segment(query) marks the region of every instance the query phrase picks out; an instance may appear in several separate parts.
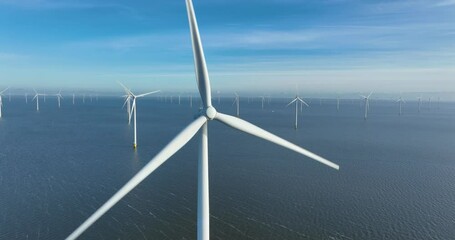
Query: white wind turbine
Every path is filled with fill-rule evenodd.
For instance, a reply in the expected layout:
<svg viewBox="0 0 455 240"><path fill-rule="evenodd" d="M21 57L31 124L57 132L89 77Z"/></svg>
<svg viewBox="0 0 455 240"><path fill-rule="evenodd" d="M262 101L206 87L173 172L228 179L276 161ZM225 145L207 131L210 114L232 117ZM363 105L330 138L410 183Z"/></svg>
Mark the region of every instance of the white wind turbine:
<svg viewBox="0 0 455 240"><path fill-rule="evenodd" d="M122 84L120 83L124 88L124 89L128 94L128 96L125 102L125 103L131 99L132 103L132 104L129 117L129 122L131 122L131 118L134 112L133 126L134 124L134 137L133 148L136 148L137 146L137 127L136 114L137 110L136 99L142 97L155 93L160 92L160 90L155 91L137 95L133 94L130 90Z"/></svg>
<svg viewBox="0 0 455 240"><path fill-rule="evenodd" d="M6 88L0 92L0 118L2 118L2 110L3 104L2 99L3 93L9 89L9 87Z"/></svg>
<svg viewBox="0 0 455 240"><path fill-rule="evenodd" d="M373 92L371 92L368 96L360 95L363 99L365 103L365 110L364 119L366 120L368 115L369 107L369 99Z"/></svg>
<svg viewBox="0 0 455 240"><path fill-rule="evenodd" d="M398 100L396 102L400 103L399 104L399 114L401 117L402 113L402 104L405 103L406 103L401 96L400 96Z"/></svg>
<svg viewBox="0 0 455 240"><path fill-rule="evenodd" d="M261 100L261 106L263 110L264 108L265 97L264 96L260 96Z"/></svg>
<svg viewBox="0 0 455 240"><path fill-rule="evenodd" d="M295 129L297 129L298 125L298 106L300 102L301 109L305 104L308 108L309 106L306 102L296 95L296 97L290 102L285 106L287 107L293 103L295 102Z"/></svg>
<svg viewBox="0 0 455 240"><path fill-rule="evenodd" d="M235 98L233 104L236 104L236 116L239 116L239 103L240 105L239 101L240 102L239 96L236 92L235 94Z"/></svg>
<svg viewBox="0 0 455 240"><path fill-rule="evenodd" d="M57 98L58 102L58 106L60 109L61 105L61 99L63 99L63 96L61 94L61 90L56 94L55 95Z"/></svg>
<svg viewBox="0 0 455 240"><path fill-rule="evenodd" d="M32 102L35 98L36 100L36 104L37 102L36 108L37 106L37 112L39 112L39 96L43 96L45 100L45 98L46 94L44 94L38 93L34 88L35 95L33 99L32 98Z"/></svg>
<svg viewBox="0 0 455 240"><path fill-rule="evenodd" d="M198 199L197 222L197 239L202 240L208 240L210 236L209 192L208 157L208 141L207 126L210 121L215 120L223 123L228 126L295 151L322 163L336 169L340 169L338 165L266 131L250 123L238 118L217 112L212 105L211 96L211 89L210 82L196 20L191 0L186 0L192 43L196 76L199 91L203 105L203 108L191 123L185 128L148 163L105 203L71 234L66 238L70 240L77 238L97 220L162 164L172 156L199 132L201 135L200 142L198 168Z"/></svg>
<svg viewBox="0 0 455 240"><path fill-rule="evenodd" d="M28 93L25 93L25 101L27 105L28 103Z"/></svg>

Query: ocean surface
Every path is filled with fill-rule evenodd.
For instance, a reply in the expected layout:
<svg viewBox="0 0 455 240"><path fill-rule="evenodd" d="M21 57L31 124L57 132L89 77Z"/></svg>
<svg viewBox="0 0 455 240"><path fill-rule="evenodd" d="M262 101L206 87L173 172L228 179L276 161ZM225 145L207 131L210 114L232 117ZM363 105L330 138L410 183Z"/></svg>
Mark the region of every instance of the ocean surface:
<svg viewBox="0 0 455 240"><path fill-rule="evenodd" d="M410 101L403 105L403 115L399 117L397 102L371 99L368 121L363 119L363 109L358 100L343 99L340 103L340 111L336 111L336 100L307 99L310 105L299 116L299 129L294 129L294 107L284 107L290 99L274 99L262 109L259 99L241 98L240 115L244 119L340 164L340 171L334 170L298 154L213 121L209 125L209 148L211 239L455 239L455 103L445 102L430 104L423 102L420 114L416 102ZM191 122L199 105L196 101L191 109L187 98L182 98L181 105L153 97L138 99L138 150L132 149L133 129L128 123L126 110L122 108L123 98L100 97L98 101L87 98L84 104L78 97L74 106L70 97L65 97L59 110L56 98L40 99L40 112L36 112L36 104L30 100L26 105L23 97L16 96L10 101L4 97L3 117L0 121L0 239L64 239L122 186L181 130ZM198 135L153 173L82 235L80 239L196 239ZM236 114L231 98L223 98L220 103L215 99L214 104L218 111L229 114Z"/></svg>

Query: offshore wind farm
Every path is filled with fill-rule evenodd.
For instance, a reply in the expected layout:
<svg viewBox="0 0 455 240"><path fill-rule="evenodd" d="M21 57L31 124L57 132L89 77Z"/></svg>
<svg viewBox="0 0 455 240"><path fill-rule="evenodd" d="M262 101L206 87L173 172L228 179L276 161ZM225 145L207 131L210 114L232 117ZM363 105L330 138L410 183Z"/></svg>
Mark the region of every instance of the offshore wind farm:
<svg viewBox="0 0 455 240"><path fill-rule="evenodd" d="M455 87L453 71L444 67L444 60L450 60L450 54L438 55L436 47L419 41L408 22L395 32L396 25L384 27L394 13L420 24L411 12L424 9L432 12L430 25L420 25L419 31L439 30L433 34L450 32L454 25L435 24L448 18L455 5L447 1L391 4L387 2L363 3L328 2L322 3L265 1L260 3L210 2L188 0L175 3L90 3L82 1L62 2L48 0L37 3L27 1L0 2L0 15L9 19L33 20L38 30L32 43L26 42L23 22L6 21L14 28L0 42L13 49L19 45L28 53L46 51L46 58L29 57L0 53L0 60L6 70L0 73L0 239L378 239L452 239L455 234L453 226L455 213ZM338 34L317 15L302 18L313 30L291 30L302 11L323 14L342 7L358 18L365 12L376 17L355 19L366 26L349 26L348 15L333 15L327 20L355 32ZM411 48L427 48L425 65L437 55L440 66L424 69L416 57L402 58ZM46 40L44 32L58 29L58 22L48 25L57 14L62 22L78 20L70 32ZM160 35L143 35L127 38L87 41L90 37L106 36L120 32L139 32L154 28ZM91 14L104 16L102 22L118 23L98 28L96 33L87 30L101 19ZM234 4L238 11L230 18L219 19ZM250 33L242 26L268 22ZM430 77L446 85L428 84L420 77ZM377 58L400 60L392 67ZM436 40L440 46L448 46L442 33ZM174 25L185 29L185 38L180 38ZM346 40L364 44L354 50ZM82 42L58 43L83 36ZM261 59L253 64L241 62L254 57ZM399 42L406 42L406 49L396 50ZM391 52L400 53L392 58L382 58ZM18 41L8 41L9 36L21 36ZM171 9L178 11L165 21ZM35 14L49 19L27 18ZM27 97L30 92L35 94L30 104ZM333 59L351 59L342 64ZM32 69L38 74L27 76ZM387 77L396 79L391 85ZM298 86L297 94L291 86ZM38 75L42 80L32 81Z"/></svg>

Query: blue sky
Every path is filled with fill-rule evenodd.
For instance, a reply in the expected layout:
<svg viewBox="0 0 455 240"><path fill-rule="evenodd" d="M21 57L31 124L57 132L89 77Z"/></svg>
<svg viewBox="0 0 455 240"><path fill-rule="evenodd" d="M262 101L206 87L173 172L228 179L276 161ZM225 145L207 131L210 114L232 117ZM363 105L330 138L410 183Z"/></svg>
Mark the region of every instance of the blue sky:
<svg viewBox="0 0 455 240"><path fill-rule="evenodd" d="M455 91L455 0L372 1L336 0L194 0L195 7L214 91L285 91L299 86L300 91L313 92L400 91ZM73 0L0 0L0 86L50 88L118 89L117 81L121 81L135 89L157 89L179 91L195 91L196 87L191 46L184 0L97 1Z"/></svg>

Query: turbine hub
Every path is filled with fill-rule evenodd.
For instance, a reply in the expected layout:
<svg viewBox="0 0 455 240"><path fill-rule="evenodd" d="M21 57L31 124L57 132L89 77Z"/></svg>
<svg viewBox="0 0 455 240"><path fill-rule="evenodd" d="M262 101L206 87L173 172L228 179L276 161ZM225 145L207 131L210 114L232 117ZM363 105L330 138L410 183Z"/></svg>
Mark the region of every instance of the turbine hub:
<svg viewBox="0 0 455 240"><path fill-rule="evenodd" d="M205 112L205 116L209 119L211 120L214 119L217 113L216 109L213 106L209 106L206 110Z"/></svg>

